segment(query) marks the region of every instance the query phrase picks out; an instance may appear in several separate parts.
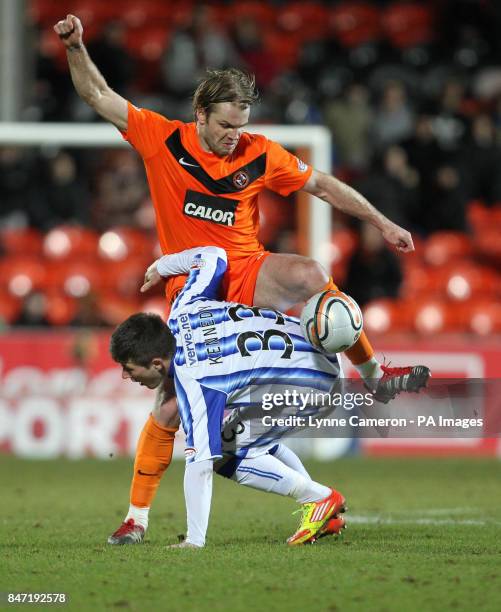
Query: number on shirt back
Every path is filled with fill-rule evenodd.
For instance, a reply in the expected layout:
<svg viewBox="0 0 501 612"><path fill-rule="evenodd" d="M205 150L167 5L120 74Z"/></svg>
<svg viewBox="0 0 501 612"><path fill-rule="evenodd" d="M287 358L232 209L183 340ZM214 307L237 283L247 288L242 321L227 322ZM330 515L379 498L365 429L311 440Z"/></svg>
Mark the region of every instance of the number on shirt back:
<svg viewBox="0 0 501 612"><path fill-rule="evenodd" d="M293 342L289 334L279 330L270 330L265 330L264 334L256 331L250 331L239 334L237 338L237 347L242 357L250 356L250 352L246 343L252 339L259 341L259 345L250 350L278 350L270 346L272 339L276 337L280 338L283 342L284 346L281 358L290 359L294 349Z"/></svg>
<svg viewBox="0 0 501 612"><path fill-rule="evenodd" d="M275 323L278 325L285 325L285 320L283 314L273 309L269 308L252 307L239 304L233 306L228 309L228 314L232 320L236 322L244 320L249 316L241 316L240 313L245 312L251 312L253 317L262 317L268 319L272 317L265 315L270 314L275 315Z"/></svg>

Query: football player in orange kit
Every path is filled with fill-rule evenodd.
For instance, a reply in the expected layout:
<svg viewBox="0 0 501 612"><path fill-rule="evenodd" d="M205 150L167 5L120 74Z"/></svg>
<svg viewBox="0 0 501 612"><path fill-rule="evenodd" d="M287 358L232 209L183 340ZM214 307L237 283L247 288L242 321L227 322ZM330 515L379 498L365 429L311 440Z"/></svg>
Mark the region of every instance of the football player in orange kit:
<svg viewBox="0 0 501 612"><path fill-rule="evenodd" d="M322 199L339 210L375 225L389 244L404 253L415 250L410 233L392 222L377 210L360 194L334 177L315 170L264 136L245 132L252 104L257 100L253 77L235 69L209 71L195 92L193 103L195 122L189 124L166 118L154 112L137 108L110 88L89 56L83 43L83 26L77 17L69 15L53 27L65 46L71 75L77 94L102 117L116 126L143 159L156 215L157 230L163 254L172 253L198 246L213 245L226 249L228 257L228 270L224 282L224 299L254 306L271 307L283 311L325 289L337 289L321 265L309 258L291 254L275 254L265 251L258 239L258 195L265 187L285 197L294 191L303 190ZM162 475L171 460L174 435L179 423L173 387L168 384L159 393L155 407L144 427L138 443L131 492L131 506L125 522L110 539L110 543L130 543L142 541L147 524L148 513ZM380 365L366 336L363 332L358 342L345 353L380 401L387 401L408 388L416 388L416 371L414 367L392 368ZM167 299L172 300L183 285L186 277L173 277L166 284Z"/></svg>

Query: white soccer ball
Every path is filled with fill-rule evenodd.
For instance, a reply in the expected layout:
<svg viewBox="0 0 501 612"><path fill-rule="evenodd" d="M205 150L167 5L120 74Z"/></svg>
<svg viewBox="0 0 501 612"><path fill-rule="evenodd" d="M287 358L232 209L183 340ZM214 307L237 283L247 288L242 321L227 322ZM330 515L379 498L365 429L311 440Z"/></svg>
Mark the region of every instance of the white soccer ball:
<svg viewBox="0 0 501 612"><path fill-rule="evenodd" d="M326 353L338 353L343 352L353 346L360 336L363 326L363 318L360 308L353 298L340 291L327 290L313 296L307 303L302 311L300 321L301 329L304 336L314 347Z"/></svg>

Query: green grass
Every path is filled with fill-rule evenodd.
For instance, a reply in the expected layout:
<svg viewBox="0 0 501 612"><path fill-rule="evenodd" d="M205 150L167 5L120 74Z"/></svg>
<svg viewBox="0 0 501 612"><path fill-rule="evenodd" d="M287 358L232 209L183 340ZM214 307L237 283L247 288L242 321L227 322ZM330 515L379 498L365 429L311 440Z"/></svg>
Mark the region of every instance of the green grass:
<svg viewBox="0 0 501 612"><path fill-rule="evenodd" d="M371 460L356 458L308 466L314 479L337 486L346 496L353 521L340 539L326 538L314 545L288 549L283 542L295 529L297 517L291 517L294 501L254 491L216 477L208 545L203 551L165 549L185 528L182 482L183 465L175 462L165 477L152 512L145 545L113 548L105 544L107 536L120 524L128 505L129 460L33 462L1 456L0 591L66 592L71 602L63 609L78 610L196 611L243 610L387 611L501 610L501 495L499 463L493 460Z"/></svg>

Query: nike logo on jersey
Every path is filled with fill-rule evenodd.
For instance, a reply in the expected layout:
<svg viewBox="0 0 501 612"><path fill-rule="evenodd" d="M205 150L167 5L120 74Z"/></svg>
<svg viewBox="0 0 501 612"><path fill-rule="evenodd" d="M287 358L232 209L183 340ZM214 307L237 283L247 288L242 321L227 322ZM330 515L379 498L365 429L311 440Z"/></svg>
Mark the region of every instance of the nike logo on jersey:
<svg viewBox="0 0 501 612"><path fill-rule="evenodd" d="M184 157L182 157L178 160L181 165L190 167L194 167L199 168L200 166L198 165L189 163L184 160Z"/></svg>
<svg viewBox="0 0 501 612"><path fill-rule="evenodd" d="M252 183L260 178L265 174L266 166L267 154L263 153L238 169L234 169L230 174L219 179L215 179L208 174L202 167L196 164L198 160L191 155L184 147L181 141L180 130L176 129L165 141L166 146L176 161L184 167L185 171L190 174L213 194L227 194L236 193L245 189Z"/></svg>
<svg viewBox="0 0 501 612"><path fill-rule="evenodd" d="M141 471L143 470L138 470L138 474L148 476L155 476L158 474L156 473L148 473Z"/></svg>

